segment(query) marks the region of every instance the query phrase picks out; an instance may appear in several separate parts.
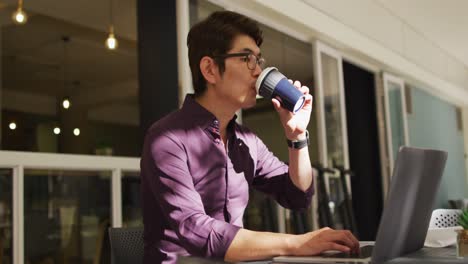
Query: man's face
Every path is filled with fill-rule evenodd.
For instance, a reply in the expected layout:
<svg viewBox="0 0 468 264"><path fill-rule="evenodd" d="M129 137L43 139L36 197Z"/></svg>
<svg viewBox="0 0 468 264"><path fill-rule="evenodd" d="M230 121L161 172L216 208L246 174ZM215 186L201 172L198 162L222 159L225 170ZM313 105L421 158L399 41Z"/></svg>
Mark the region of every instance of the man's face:
<svg viewBox="0 0 468 264"><path fill-rule="evenodd" d="M249 69L245 57L230 57L225 59L225 70L222 76L219 76L215 86L216 92L221 100L236 109L253 107L256 102L256 94L255 83L262 70L257 64L253 70ZM239 35L233 39L232 49L227 52L227 54L249 52L259 57L261 56L260 49L252 38L246 35Z"/></svg>

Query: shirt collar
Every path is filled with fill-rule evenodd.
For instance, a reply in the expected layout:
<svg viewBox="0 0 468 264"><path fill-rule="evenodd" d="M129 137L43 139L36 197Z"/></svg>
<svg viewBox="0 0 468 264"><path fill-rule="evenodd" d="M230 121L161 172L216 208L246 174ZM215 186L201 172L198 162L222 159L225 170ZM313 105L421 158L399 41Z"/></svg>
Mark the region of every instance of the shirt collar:
<svg viewBox="0 0 468 264"><path fill-rule="evenodd" d="M181 110L189 115L191 119L191 121L205 129L212 127L216 127L219 128L219 120L209 111L198 103L195 99L193 94L187 94L186 96ZM234 116L229 123L227 127L228 133L231 131L235 131L234 126L235 128L235 120L237 119L237 115Z"/></svg>

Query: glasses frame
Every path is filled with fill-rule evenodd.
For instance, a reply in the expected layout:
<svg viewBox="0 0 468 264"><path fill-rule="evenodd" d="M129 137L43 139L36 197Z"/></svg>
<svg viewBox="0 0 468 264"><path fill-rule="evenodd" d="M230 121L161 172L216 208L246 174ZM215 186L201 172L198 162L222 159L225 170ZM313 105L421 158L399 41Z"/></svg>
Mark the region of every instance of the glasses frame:
<svg viewBox="0 0 468 264"><path fill-rule="evenodd" d="M244 57L244 59L247 65L247 68L250 70L255 70L257 64L262 70L265 63L265 59L263 57L259 57L254 54L255 53L249 52L242 52L240 53L230 53L218 55L214 55L213 58L219 58L224 59L234 57ZM248 63L252 60L248 57L252 55L255 59L255 63L252 69L250 66L250 63Z"/></svg>

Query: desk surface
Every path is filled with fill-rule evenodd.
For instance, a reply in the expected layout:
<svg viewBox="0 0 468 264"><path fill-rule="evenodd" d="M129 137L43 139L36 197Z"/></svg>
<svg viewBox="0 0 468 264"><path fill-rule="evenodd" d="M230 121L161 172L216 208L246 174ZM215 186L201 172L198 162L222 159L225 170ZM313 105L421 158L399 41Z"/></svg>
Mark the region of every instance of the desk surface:
<svg viewBox="0 0 468 264"><path fill-rule="evenodd" d="M456 263L454 264L463 263L468 263L468 258L462 259L457 258L453 257L449 258L438 257L430 258L431 259L426 258L422 259L418 256L414 256L415 252L392 260L383 264L413 264L436 263ZM200 258L190 257L180 257L177 263L184 264L199 264L204 263L213 264L226 263L219 260L212 260ZM281 264L281 262L274 262L271 260L263 260L265 261L243 262L241 263L246 264ZM424 248L424 250L428 252L439 249ZM455 253L456 248L452 247L454 251Z"/></svg>
<svg viewBox="0 0 468 264"><path fill-rule="evenodd" d="M431 256L430 258L427 257L423 259L419 256L421 255L416 255L416 253L411 253L407 255L397 258L387 262L388 264L405 263L417 264L428 263L468 263L468 258L456 258L456 247L451 247L449 248L423 248L422 251L425 252L430 253L439 250L450 250L450 253L454 255L453 256L447 257L435 257Z"/></svg>

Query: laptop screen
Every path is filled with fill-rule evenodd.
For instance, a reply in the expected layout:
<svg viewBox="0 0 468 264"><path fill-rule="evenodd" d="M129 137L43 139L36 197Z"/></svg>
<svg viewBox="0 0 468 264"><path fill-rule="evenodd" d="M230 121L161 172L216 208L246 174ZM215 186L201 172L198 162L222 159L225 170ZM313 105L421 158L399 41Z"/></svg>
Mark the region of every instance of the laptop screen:
<svg viewBox="0 0 468 264"><path fill-rule="evenodd" d="M375 245L372 255L372 261L380 263L418 250L423 247L433 206L445 165L447 157L447 152L438 150L411 148L413 147L401 147L398 154L393 173L390 186L389 194L384 206L384 211L380 222Z"/></svg>

